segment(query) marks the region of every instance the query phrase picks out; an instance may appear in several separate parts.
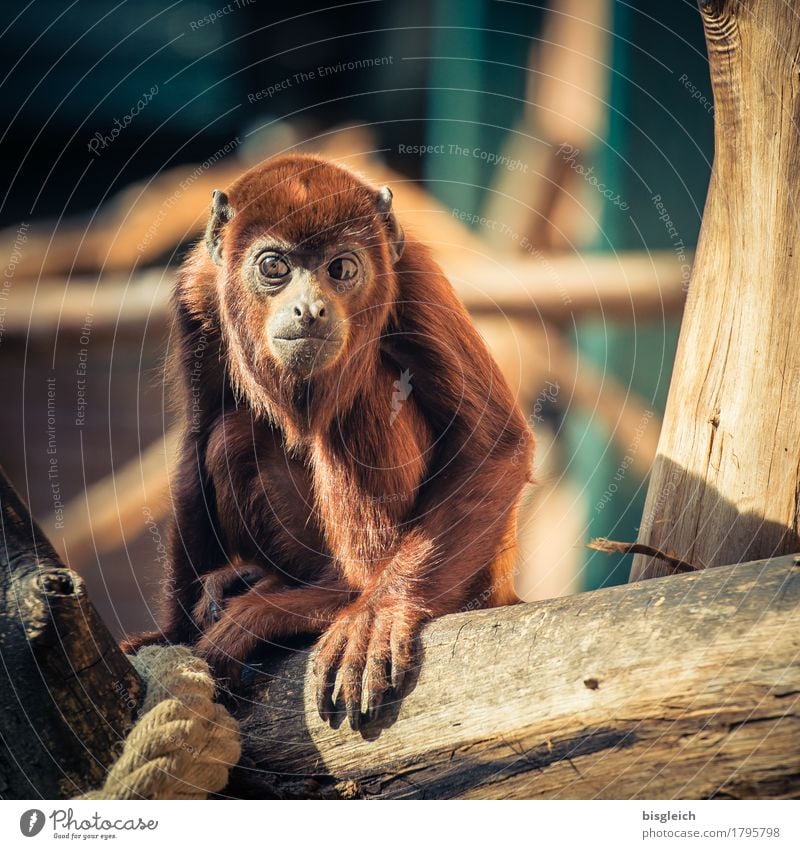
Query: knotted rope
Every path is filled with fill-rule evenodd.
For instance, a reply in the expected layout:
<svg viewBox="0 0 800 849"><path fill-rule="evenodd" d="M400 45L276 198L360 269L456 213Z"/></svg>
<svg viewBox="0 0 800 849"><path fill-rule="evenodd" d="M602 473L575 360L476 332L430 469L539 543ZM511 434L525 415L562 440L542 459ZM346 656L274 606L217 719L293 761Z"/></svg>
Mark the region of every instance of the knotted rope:
<svg viewBox="0 0 800 849"><path fill-rule="evenodd" d="M146 693L138 719L124 743L121 755L111 768L101 789L82 795L83 799L205 799L209 793L219 792L227 783L229 770L239 759L241 752L238 723L223 706L214 702L214 683L206 663L184 646L151 646L142 649L130 659L146 685Z"/></svg>

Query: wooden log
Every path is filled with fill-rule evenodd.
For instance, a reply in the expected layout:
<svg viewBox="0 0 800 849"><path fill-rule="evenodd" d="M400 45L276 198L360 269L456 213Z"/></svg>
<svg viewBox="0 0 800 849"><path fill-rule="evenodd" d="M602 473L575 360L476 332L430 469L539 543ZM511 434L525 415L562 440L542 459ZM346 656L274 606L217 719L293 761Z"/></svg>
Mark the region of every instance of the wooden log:
<svg viewBox="0 0 800 849"><path fill-rule="evenodd" d="M800 247L800 219L797 213L797 174L800 167L800 88L797 84L797 57L800 52L800 20L793 5L771 0L705 0L700 4L707 42L715 106L715 158L658 452L648 491L639 541L703 567L780 554L800 549L800 347L795 344L800 326L800 300L797 296ZM631 572L634 580L664 573L660 562L637 555Z"/></svg>
<svg viewBox="0 0 800 849"><path fill-rule="evenodd" d="M0 520L2 527L0 590L0 797L5 798L69 798L100 785L133 721L141 689L141 681L88 600L80 576L62 566L59 558L0 469Z"/></svg>
<svg viewBox="0 0 800 849"><path fill-rule="evenodd" d="M307 652L285 654L263 663L241 714L245 755L227 791L232 795L339 795L377 798L615 798L800 797L800 635L796 627L800 590L800 568L796 558L786 557L650 581L543 602L449 616L430 623L423 635L423 661L404 701L391 704L387 717L359 733L323 724L314 708L312 679Z"/></svg>

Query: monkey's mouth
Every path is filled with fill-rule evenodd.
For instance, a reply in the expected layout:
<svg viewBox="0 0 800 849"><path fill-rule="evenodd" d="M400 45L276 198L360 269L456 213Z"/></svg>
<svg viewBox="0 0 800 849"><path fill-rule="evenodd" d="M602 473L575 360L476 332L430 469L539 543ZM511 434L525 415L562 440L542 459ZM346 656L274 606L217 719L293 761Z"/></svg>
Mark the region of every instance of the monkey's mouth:
<svg viewBox="0 0 800 849"><path fill-rule="evenodd" d="M291 335L273 336L274 341L285 343L307 343L319 345L326 343L340 344L341 340L337 336L331 335L301 334Z"/></svg>
<svg viewBox="0 0 800 849"><path fill-rule="evenodd" d="M332 363L336 358L342 346L342 341L340 337L333 335L324 335L307 334L303 335L285 334L280 336L272 336L272 342L273 348L286 366L292 370L304 373L320 369Z"/></svg>

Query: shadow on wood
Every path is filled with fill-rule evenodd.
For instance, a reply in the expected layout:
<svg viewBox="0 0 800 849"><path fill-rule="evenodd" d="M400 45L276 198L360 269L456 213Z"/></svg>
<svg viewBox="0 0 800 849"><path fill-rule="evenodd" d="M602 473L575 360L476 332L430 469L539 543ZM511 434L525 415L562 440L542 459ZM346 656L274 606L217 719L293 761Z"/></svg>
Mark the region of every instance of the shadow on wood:
<svg viewBox="0 0 800 849"><path fill-rule="evenodd" d="M735 551L735 560L742 561L769 558L800 551L800 538L795 527L768 518L769 504L760 505L763 512L748 510L734 503L705 478L692 473L659 454L654 462L641 526L640 539L668 553L701 569L727 564ZM637 554L632 562L631 581L670 575L669 566L659 559Z"/></svg>

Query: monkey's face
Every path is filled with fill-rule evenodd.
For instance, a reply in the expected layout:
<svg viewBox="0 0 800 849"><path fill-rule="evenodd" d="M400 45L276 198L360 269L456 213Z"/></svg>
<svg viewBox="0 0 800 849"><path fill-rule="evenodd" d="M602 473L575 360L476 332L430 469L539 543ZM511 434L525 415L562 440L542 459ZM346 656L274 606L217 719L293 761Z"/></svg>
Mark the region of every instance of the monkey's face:
<svg viewBox="0 0 800 849"><path fill-rule="evenodd" d="M377 356L380 337L396 295L394 267L402 252L403 236L391 210L391 191L372 188L346 170L311 157L293 157L270 161L246 173L226 194L216 191L206 241L213 260L224 269L220 294L229 339L236 335L243 355L255 377L265 369L300 378L316 376L353 357Z"/></svg>
<svg viewBox="0 0 800 849"><path fill-rule="evenodd" d="M269 238L255 242L247 253L241 273L257 299L256 311L261 313L261 331L274 361L283 369L302 376L321 371L334 365L347 348L355 306L370 289L373 280L372 263L367 249L342 243L310 249Z"/></svg>

